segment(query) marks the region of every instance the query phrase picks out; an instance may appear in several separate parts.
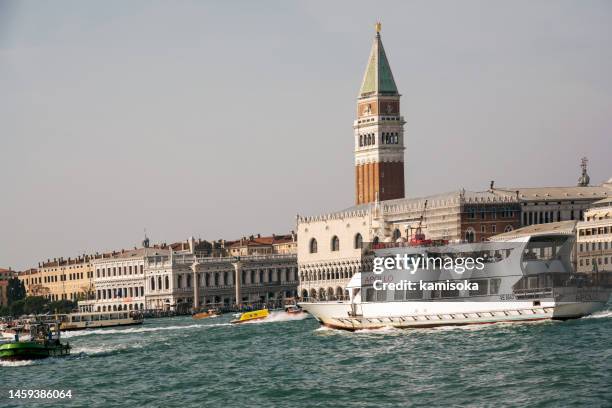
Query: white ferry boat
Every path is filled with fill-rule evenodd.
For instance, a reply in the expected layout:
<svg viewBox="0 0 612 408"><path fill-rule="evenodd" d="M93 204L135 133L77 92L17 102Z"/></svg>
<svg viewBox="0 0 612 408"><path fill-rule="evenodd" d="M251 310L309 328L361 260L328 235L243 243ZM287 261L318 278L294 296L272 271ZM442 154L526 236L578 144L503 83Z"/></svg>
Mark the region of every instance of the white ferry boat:
<svg viewBox="0 0 612 408"><path fill-rule="evenodd" d="M482 270L475 270L458 273L454 270L439 269L435 271L415 268L412 274L407 275L405 270L393 270L385 272L384 281L397 283L409 276L409 280L415 283L416 290L374 290L374 284L378 279L377 288L381 287L380 276L371 272L356 273L347 286L348 300L338 301L319 301L308 299L298 304L306 311L311 314L322 324L331 328L351 330L370 329L386 327L409 328L557 319L563 320L586 316L604 308L610 296L611 288L590 276L574 273L570 259L575 238L573 234L554 233L543 235L521 237L502 242L485 242L477 244L424 246L401 244L391 248L376 249L375 253L377 257L404 255L411 257L439 257L445 259L468 255L485 257ZM428 290L418 289L421 281L428 283L438 283L461 282L478 283L478 289ZM374 253L364 257L364 264L371 264Z"/></svg>
<svg viewBox="0 0 612 408"><path fill-rule="evenodd" d="M65 314L53 315L52 318L60 321L60 330L64 331L73 330L78 330L92 328L98 328L120 326L138 325L143 323L143 315L137 312L123 311L115 311L111 312L84 312Z"/></svg>

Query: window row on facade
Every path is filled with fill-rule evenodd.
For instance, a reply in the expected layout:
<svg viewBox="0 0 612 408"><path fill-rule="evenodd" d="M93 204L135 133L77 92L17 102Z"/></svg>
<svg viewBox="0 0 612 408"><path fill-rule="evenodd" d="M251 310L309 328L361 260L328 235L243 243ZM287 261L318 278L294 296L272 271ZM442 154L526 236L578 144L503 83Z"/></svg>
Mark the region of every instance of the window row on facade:
<svg viewBox="0 0 612 408"><path fill-rule="evenodd" d="M348 268L340 270L334 270L320 271L322 270L315 271L301 272L301 282L305 282L327 280L331 280L348 279L352 277L356 272L356 268Z"/></svg>
<svg viewBox="0 0 612 408"><path fill-rule="evenodd" d="M579 252L601 251L604 250L612 249L612 242L604 241L600 242L592 242L580 243L579 246Z"/></svg>
<svg viewBox="0 0 612 408"><path fill-rule="evenodd" d="M95 308L97 312L118 311L134 311L139 310L144 311L144 303L131 303L129 304L121 304L107 305L99 305Z"/></svg>
<svg viewBox="0 0 612 408"><path fill-rule="evenodd" d="M131 266L108 267L96 268L96 277L98 278L102 277L121 276L126 276L136 274L142 274L144 273L143 269L143 265L133 265L135 266L129 265Z"/></svg>
<svg viewBox="0 0 612 408"><path fill-rule="evenodd" d="M381 144L399 144L399 132L383 132L381 135ZM369 133L367 134L363 134L359 135L359 146L361 147L368 146L376 144L376 133Z"/></svg>
<svg viewBox="0 0 612 408"><path fill-rule="evenodd" d="M596 264L602 266L612 264L612 257L605 256L593 257L581 257L583 256L579 257L579 266L591 266Z"/></svg>
<svg viewBox="0 0 612 408"><path fill-rule="evenodd" d="M584 228L580 228L579 231L579 236L594 236L599 235L612 234L612 226L602 226L604 227Z"/></svg>
<svg viewBox="0 0 612 408"><path fill-rule="evenodd" d="M475 208L466 208L467 219L475 219L479 218L484 220L485 219L509 218L513 218L518 211L511 208L489 208L485 209L483 208L479 210Z"/></svg>
<svg viewBox="0 0 612 408"><path fill-rule="evenodd" d="M60 282L65 281L80 280L85 278L85 274L82 272L78 273L72 273L60 275L49 275L38 278L38 282L34 282L37 280L34 278L32 279L32 283L47 283ZM87 272L87 278L92 278L93 276L92 272ZM26 279L26 285L28 282Z"/></svg>
<svg viewBox="0 0 612 408"><path fill-rule="evenodd" d="M144 296L145 290L143 286L138 286L134 287L130 287L101 289L96 290L96 300L101 300L116 299L125 298L140 297Z"/></svg>
<svg viewBox="0 0 612 408"><path fill-rule="evenodd" d="M340 250L340 241L338 236L334 235L330 241L330 251L334 252ZM359 249L363 247L363 238L361 234L357 233L353 238L353 249ZM318 242L315 237L310 239L309 246L309 253L318 253Z"/></svg>

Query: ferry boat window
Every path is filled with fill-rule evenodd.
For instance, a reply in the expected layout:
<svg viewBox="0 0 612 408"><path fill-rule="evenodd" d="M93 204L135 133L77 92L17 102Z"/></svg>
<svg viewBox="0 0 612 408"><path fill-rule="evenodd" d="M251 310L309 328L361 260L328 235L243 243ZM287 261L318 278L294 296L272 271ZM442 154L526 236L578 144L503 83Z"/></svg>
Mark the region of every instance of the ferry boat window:
<svg viewBox="0 0 612 408"><path fill-rule="evenodd" d="M488 293L488 280L484 279L485 280L473 280L469 282L478 284L478 289L476 290L470 290L469 293L470 296L478 296L487 295Z"/></svg>
<svg viewBox="0 0 612 408"><path fill-rule="evenodd" d="M460 291L455 289L456 290L444 290L440 291L440 297L443 298L452 298L459 297Z"/></svg>
<svg viewBox="0 0 612 408"><path fill-rule="evenodd" d="M406 294L405 298L408 300L409 299L417 299L419 300L423 298L423 291L420 289L416 290L412 290L406 289Z"/></svg>
<svg viewBox="0 0 612 408"><path fill-rule="evenodd" d="M491 279L490 282L490 289L489 293L493 295L494 294L498 294L501 281L502 280L497 278L495 279Z"/></svg>
<svg viewBox="0 0 612 408"><path fill-rule="evenodd" d="M387 290L376 290L376 301L382 302L387 300Z"/></svg>
<svg viewBox="0 0 612 408"><path fill-rule="evenodd" d="M71 319L72 322L80 322L81 320L81 316L75 315L76 316L72 316Z"/></svg>
<svg viewBox="0 0 612 408"><path fill-rule="evenodd" d="M403 290L394 290L394 299L395 301L399 301L404 300L405 296L405 291Z"/></svg>
<svg viewBox="0 0 612 408"><path fill-rule="evenodd" d="M365 292L366 294L365 301L369 302L374 301L374 294L375 290L374 289L370 287L371 288L367 288Z"/></svg>

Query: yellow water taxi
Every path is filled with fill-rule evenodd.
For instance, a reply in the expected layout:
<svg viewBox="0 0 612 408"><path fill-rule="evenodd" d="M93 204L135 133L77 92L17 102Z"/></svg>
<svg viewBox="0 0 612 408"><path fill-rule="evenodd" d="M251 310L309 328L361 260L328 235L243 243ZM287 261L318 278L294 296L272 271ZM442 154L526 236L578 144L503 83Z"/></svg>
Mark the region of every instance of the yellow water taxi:
<svg viewBox="0 0 612 408"><path fill-rule="evenodd" d="M256 320L261 320L266 318L270 315L268 309L262 309L258 310L246 312L233 315L237 318L229 322L232 324L238 324Z"/></svg>
<svg viewBox="0 0 612 408"><path fill-rule="evenodd" d="M203 311L194 313L192 314L192 318L197 319L211 318L220 316L220 313L215 309L208 309L207 311Z"/></svg>

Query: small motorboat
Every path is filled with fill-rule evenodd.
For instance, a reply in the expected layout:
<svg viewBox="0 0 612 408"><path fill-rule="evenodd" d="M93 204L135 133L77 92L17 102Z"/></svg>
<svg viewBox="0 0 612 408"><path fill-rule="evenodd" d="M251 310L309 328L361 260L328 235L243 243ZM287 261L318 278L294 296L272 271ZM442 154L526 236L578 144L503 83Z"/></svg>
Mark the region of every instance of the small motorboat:
<svg viewBox="0 0 612 408"><path fill-rule="evenodd" d="M220 314L218 310L214 309L209 309L205 311L195 312L192 314L192 318L197 319L212 318L220 316Z"/></svg>
<svg viewBox="0 0 612 408"><path fill-rule="evenodd" d="M60 340L60 326L59 322L54 323L43 322L39 323L34 323L30 324L30 340L20 340L19 334L15 334L14 341L6 343L0 345L0 360L30 360L51 357L66 356L70 354L71 345L67 344L62 344Z"/></svg>
<svg viewBox="0 0 612 408"><path fill-rule="evenodd" d="M301 308L297 305L289 305L285 306L285 312L288 314L292 315L296 315L304 313L303 309Z"/></svg>
<svg viewBox="0 0 612 408"><path fill-rule="evenodd" d="M259 310L251 311L240 313L234 315L235 319L230 321L231 324L238 324L247 322L252 321L266 319L269 315L268 309L261 309Z"/></svg>

